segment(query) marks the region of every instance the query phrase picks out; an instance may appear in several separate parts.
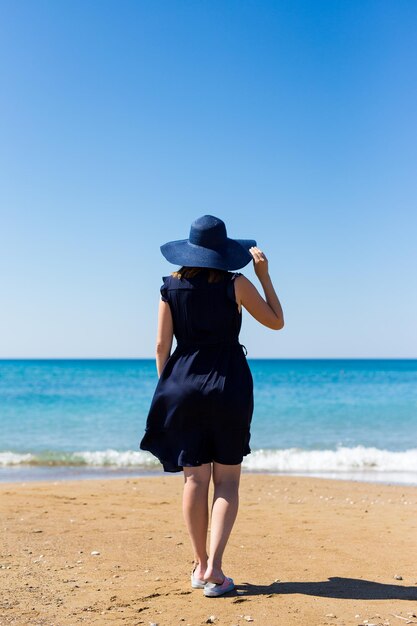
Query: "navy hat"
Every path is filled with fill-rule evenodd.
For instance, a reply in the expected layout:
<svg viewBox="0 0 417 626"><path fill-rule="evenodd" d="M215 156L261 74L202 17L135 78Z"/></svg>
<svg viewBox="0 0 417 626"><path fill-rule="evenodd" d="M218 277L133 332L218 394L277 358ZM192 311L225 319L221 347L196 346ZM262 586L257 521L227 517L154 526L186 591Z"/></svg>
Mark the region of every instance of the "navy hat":
<svg viewBox="0 0 417 626"><path fill-rule="evenodd" d="M253 259L248 249L257 245L255 240L228 239L225 223L219 218L209 215L205 215L192 222L189 239L168 242L160 247L163 256L170 262L182 266L211 268L223 270L237 270L247 265Z"/></svg>

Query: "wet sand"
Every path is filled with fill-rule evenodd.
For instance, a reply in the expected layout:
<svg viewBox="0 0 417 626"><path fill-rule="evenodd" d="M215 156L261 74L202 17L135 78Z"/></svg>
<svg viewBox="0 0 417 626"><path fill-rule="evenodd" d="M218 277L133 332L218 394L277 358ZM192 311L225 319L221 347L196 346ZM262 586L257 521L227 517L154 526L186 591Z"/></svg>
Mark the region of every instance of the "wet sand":
<svg viewBox="0 0 417 626"><path fill-rule="evenodd" d="M221 598L205 598L201 590L191 590L189 579L192 562L192 554L181 516L182 476L13 484L0 484L1 545L0 566L0 624L39 625L109 624L179 626L213 623L223 626L240 626L250 623L260 626L296 626L377 624L392 625L417 624L417 487L409 487L292 477L246 474L242 476L240 512L225 556L224 571L235 580L237 590Z"/></svg>

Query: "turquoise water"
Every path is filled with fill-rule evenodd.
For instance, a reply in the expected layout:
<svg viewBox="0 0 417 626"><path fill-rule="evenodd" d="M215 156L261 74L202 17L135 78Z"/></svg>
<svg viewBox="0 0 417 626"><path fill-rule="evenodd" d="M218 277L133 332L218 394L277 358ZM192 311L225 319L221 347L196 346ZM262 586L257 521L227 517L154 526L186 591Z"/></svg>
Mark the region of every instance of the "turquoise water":
<svg viewBox="0 0 417 626"><path fill-rule="evenodd" d="M283 472L417 483L417 360L249 360L255 384L255 406L251 444L253 453L245 459L245 468L252 471ZM159 471L160 466L152 456L138 449L138 443L143 433L147 412L157 380L154 360L2 360L0 366L0 480L83 476L107 473Z"/></svg>

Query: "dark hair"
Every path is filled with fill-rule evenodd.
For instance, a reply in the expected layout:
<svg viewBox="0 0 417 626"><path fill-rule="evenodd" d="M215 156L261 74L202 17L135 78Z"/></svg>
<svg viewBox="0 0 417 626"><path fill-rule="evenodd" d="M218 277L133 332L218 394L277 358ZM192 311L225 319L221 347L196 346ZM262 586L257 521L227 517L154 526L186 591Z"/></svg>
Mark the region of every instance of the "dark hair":
<svg viewBox="0 0 417 626"><path fill-rule="evenodd" d="M195 277L198 274L203 271L208 272L208 282L210 283L219 282L224 279L225 275L229 272L222 270L211 268L206 268L194 267L182 266L179 270L172 272L172 276L180 280L183 278L188 279Z"/></svg>

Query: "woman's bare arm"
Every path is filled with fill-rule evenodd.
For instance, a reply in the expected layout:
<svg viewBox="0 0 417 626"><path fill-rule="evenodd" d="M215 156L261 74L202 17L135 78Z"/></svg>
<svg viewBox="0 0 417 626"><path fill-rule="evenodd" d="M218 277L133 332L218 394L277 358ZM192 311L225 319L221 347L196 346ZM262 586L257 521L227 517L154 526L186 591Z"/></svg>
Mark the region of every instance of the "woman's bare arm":
<svg viewBox="0 0 417 626"><path fill-rule="evenodd" d="M238 306L242 305L254 318L262 324L274 330L279 330L283 328L284 324L284 318L282 308L269 275L268 261L264 253L258 247L252 247L249 252L252 254L255 272L263 288L265 300L261 295L251 281L242 275L235 278L235 293Z"/></svg>
<svg viewBox="0 0 417 626"><path fill-rule="evenodd" d="M158 315L158 324L156 344L156 364L159 377L170 355L173 338L173 323L171 311L168 303L160 299Z"/></svg>

